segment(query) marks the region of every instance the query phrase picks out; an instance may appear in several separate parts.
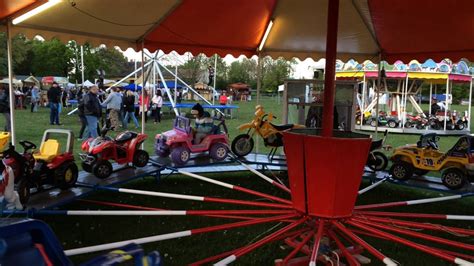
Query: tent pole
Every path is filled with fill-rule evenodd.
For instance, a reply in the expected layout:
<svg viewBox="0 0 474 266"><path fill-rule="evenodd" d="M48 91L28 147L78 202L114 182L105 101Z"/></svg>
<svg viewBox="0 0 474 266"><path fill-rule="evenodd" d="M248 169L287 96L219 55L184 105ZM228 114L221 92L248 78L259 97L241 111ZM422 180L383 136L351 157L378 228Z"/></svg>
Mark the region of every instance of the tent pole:
<svg viewBox="0 0 474 266"><path fill-rule="evenodd" d="M444 121L444 131L446 131L447 123L447 117L448 105L449 107L448 102L449 85L449 76L447 79L446 86L445 103Z"/></svg>
<svg viewBox="0 0 474 266"><path fill-rule="evenodd" d="M374 86L375 88L376 106L375 104L376 118L375 134L375 138L376 140L378 136L379 116L379 105L380 93L380 89L382 82L382 63L381 54L379 54L378 74L377 80L377 84Z"/></svg>
<svg viewBox="0 0 474 266"><path fill-rule="evenodd" d="M403 100L402 124L402 128L405 128L406 117L407 109L407 101L409 86L409 77L408 73L407 73L405 85L404 95ZM413 85L415 82L415 80L413 80Z"/></svg>
<svg viewBox="0 0 474 266"><path fill-rule="evenodd" d="M12 51L13 47L12 44L11 27L11 23L12 22L8 21L6 26L7 28L7 55L8 67L9 85L10 117L9 116L10 122L10 128L9 130L11 134L11 142L14 147L16 142L15 127L15 121L14 117L15 109L15 97L13 85L13 76L12 55ZM7 120L6 123L8 124Z"/></svg>
<svg viewBox="0 0 474 266"><path fill-rule="evenodd" d="M213 84L214 92L217 92L216 87L217 71L217 54L215 54L214 67L214 77ZM215 97L213 94L212 100L212 104L215 105Z"/></svg>
<svg viewBox="0 0 474 266"><path fill-rule="evenodd" d="M335 65L337 53L337 40L338 26L339 4L339 0L333 0L328 2L327 34L326 41L326 55L325 70L324 93L323 121L322 128L322 137L332 137L333 133L334 108L335 88Z"/></svg>
<svg viewBox="0 0 474 266"><path fill-rule="evenodd" d="M429 110L428 119L431 115L432 107L431 108L432 102L432 94L433 84L431 80L430 85L429 101ZM429 127L426 127L426 129L427 131Z"/></svg>
<svg viewBox="0 0 474 266"><path fill-rule="evenodd" d="M81 71L82 83L80 84L84 84L85 80L84 69L84 52L83 45L81 45Z"/></svg>
<svg viewBox="0 0 474 266"><path fill-rule="evenodd" d="M174 94L174 103L177 103L177 89L178 91L177 87L178 79L177 81L178 71L178 67L177 60L175 60L176 65L175 66L175 79Z"/></svg>
<svg viewBox="0 0 474 266"><path fill-rule="evenodd" d="M259 51L257 61L257 80L256 97L256 101L257 105L260 104L260 98L261 82L262 68L261 64L262 64L261 54Z"/></svg>
<svg viewBox="0 0 474 266"><path fill-rule="evenodd" d="M178 110L176 107L176 102L174 102L169 89L166 83L167 82L163 82L163 85L164 87L171 104L176 116L178 116L180 115ZM161 80L164 81L164 77L160 68L160 64L156 64L155 66Z"/></svg>
<svg viewBox="0 0 474 266"><path fill-rule="evenodd" d="M142 115L141 119L142 124L141 133L144 134L145 132L145 120L147 113L148 112L145 112L144 104L145 100L145 76L144 57L144 40L142 40L141 45L141 67L142 77L143 84L141 94L142 98L141 105Z"/></svg>
<svg viewBox="0 0 474 266"><path fill-rule="evenodd" d="M358 129L362 129L363 123L365 116L365 101L366 95L365 97L366 91L366 75L364 71L363 82L362 95L361 104L360 113L361 111L360 124L360 128Z"/></svg>
<svg viewBox="0 0 474 266"><path fill-rule="evenodd" d="M468 128L467 128L469 132L471 131L470 127L471 113L472 96L473 81L471 77L471 79L469 93L469 102L468 111L467 124Z"/></svg>

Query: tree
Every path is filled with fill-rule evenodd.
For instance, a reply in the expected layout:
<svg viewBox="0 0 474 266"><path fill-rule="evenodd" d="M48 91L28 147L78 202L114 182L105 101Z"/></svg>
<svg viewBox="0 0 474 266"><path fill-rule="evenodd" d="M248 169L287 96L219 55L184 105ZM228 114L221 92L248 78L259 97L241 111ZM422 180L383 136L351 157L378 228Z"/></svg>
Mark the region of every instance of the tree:
<svg viewBox="0 0 474 266"><path fill-rule="evenodd" d="M288 61L282 58L278 58L277 60L274 60L269 57L267 57L262 60L263 61L262 74L262 91L273 92L277 92L278 86L282 84L284 80L289 78L292 73L292 66L296 63L294 60Z"/></svg>
<svg viewBox="0 0 474 266"><path fill-rule="evenodd" d="M32 75L43 76L60 76L67 77L73 66L72 60L73 56L73 52L64 44L60 41L56 39L53 39L49 41L32 40L32 47L31 70Z"/></svg>
<svg viewBox="0 0 474 266"><path fill-rule="evenodd" d="M29 69L25 70L28 72L24 72L23 68L28 65L29 52L31 48L31 42L27 41L25 35L18 35L12 38L12 43L13 49L12 53L13 65L13 72L17 74L20 73L24 73L29 74ZM6 33L0 33L0 76L7 76L8 74L7 46L6 41Z"/></svg>
<svg viewBox="0 0 474 266"><path fill-rule="evenodd" d="M237 61L232 62L229 68L228 75L228 83L234 83L241 82L249 84L253 88L255 88L257 83L257 64L256 60L244 58Z"/></svg>

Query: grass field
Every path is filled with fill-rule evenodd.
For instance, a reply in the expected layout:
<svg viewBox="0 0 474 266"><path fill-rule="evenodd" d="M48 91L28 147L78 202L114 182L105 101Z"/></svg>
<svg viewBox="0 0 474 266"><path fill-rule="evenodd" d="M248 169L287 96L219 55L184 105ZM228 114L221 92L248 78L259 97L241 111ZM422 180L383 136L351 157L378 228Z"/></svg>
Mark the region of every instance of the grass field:
<svg viewBox="0 0 474 266"><path fill-rule="evenodd" d="M198 217L69 217L58 216L43 218L51 226L66 249L117 241L231 222L223 219ZM182 265L241 246L261 238L263 234L276 230L284 225L269 224L232 230L149 244L144 246L148 251L159 250L165 258L165 265ZM162 180L159 184L151 177L129 183L125 187L130 188L195 195L209 195L228 198L262 200L180 176L173 176ZM221 209L228 208L237 209L237 207L218 204L184 201L133 195L117 194L110 192L96 192L86 199L109 201L175 210L190 209ZM385 184L358 198L358 204L376 203L439 196L438 193ZM50 127L48 109L42 108L38 114L25 111L16 111L17 131L18 139L30 140L39 144L43 131ZM377 246L379 250L398 261L403 265L450 265L442 261L430 257L422 253L396 244L385 242L366 237L367 241ZM398 208L399 210L415 212L461 214L474 215L474 199L465 199L436 204ZM285 257L290 251L278 242L261 248L238 261L235 265L272 265L273 259ZM208 176L227 182L274 195L283 196L256 177L248 173L209 174ZM237 103L240 107L235 119L226 121L232 138L238 134L237 125L253 119L254 103ZM155 125L150 120L146 126L146 132L152 140L156 133L170 129L174 118L166 114L162 123ZM386 143L395 146L416 142L419 136L391 134ZM77 135L80 125L76 115L67 116L63 113L60 120L64 125L58 127L72 129ZM275 98L262 98L262 103L267 111L273 111L277 117L281 117L281 106ZM67 209L107 209L90 203L76 202L63 207ZM441 149L445 150L453 145L458 137L441 137ZM473 223L459 222L453 222L444 224L474 229ZM94 255L72 257L74 262L81 262ZM153 140L146 141L146 150L153 154ZM80 152L80 143L75 142L75 153ZM474 244L474 239L461 238L465 242ZM445 233L449 238L460 239L459 237ZM279 173L282 178L286 178L285 173ZM373 265L381 265L375 259ZM266 150L261 146L260 151Z"/></svg>

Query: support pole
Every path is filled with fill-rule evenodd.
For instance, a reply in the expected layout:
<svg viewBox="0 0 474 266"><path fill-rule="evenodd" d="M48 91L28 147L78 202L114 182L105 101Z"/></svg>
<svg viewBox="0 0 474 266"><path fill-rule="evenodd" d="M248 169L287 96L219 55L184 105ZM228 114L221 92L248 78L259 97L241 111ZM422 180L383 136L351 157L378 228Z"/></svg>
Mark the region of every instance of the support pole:
<svg viewBox="0 0 474 266"><path fill-rule="evenodd" d="M258 52L257 65L257 80L256 97L256 103L257 105L260 104L260 96L261 84L262 68L261 64L262 64L261 54L259 53ZM258 149L258 144L257 147Z"/></svg>
<svg viewBox="0 0 474 266"><path fill-rule="evenodd" d="M172 99L172 96L170 90L167 85L165 81L164 77L160 68L160 64L159 63L155 63L157 64L154 64L154 67L157 71L161 80L162 80L164 88L167 95L170 100L173 110L176 116L178 116L180 115L178 110L176 106L176 102ZM176 92L175 94L175 99L176 97ZM177 77L176 75L175 77Z"/></svg>
<svg viewBox="0 0 474 266"><path fill-rule="evenodd" d="M80 84L84 84L85 80L84 69L84 52L83 45L81 45L81 71L82 83Z"/></svg>
<svg viewBox="0 0 474 266"><path fill-rule="evenodd" d="M144 134L145 132L145 120L147 113L148 112L145 112L144 104L145 100L145 76L144 57L144 40L142 40L141 47L141 62L142 82L142 89L141 94L142 98L141 105L142 114L141 119L142 125L141 129L141 133Z"/></svg>
<svg viewBox="0 0 474 266"><path fill-rule="evenodd" d="M432 103L432 94L433 84L434 83L430 82L430 86L429 99L429 111L428 118L431 114L431 110L432 111L431 107ZM427 129L429 128L427 127L426 127Z"/></svg>
<svg viewBox="0 0 474 266"><path fill-rule="evenodd" d="M380 92L380 88L382 84L381 79L382 81L382 64L381 55L379 55L378 74L377 80L377 84L374 86L375 90L376 103L375 105L376 117L375 136L375 140L378 136L379 116L379 104ZM375 80L374 83L375 85Z"/></svg>
<svg viewBox="0 0 474 266"><path fill-rule="evenodd" d="M339 4L339 0L333 0L328 2L327 36L326 39L326 53L325 72L324 95L323 120L322 131L322 137L332 137L333 128L334 110L335 82L335 65L337 53L337 40L338 26Z"/></svg>
<svg viewBox="0 0 474 266"><path fill-rule="evenodd" d="M467 129L470 133L471 129L471 113L472 99L472 95L473 81L471 77L471 79L469 93L469 103L468 110L467 125Z"/></svg>
<svg viewBox="0 0 474 266"><path fill-rule="evenodd" d="M178 73L178 65L176 61L175 70L175 79L174 94L174 102L176 105L177 101L177 91L178 89L177 90L178 79L177 81Z"/></svg>
<svg viewBox="0 0 474 266"><path fill-rule="evenodd" d="M11 27L11 23L9 20L7 23L7 55L8 67L9 85L10 117L10 124L11 142L13 146L14 146L16 142L15 127L15 121L14 117L15 109L15 97L13 85L13 81L12 50L13 49L12 42Z"/></svg>
<svg viewBox="0 0 474 266"><path fill-rule="evenodd" d="M445 100L445 104L444 121L444 131L446 131L447 127L447 117L448 105L449 107L448 102L449 86L449 77L447 78L446 87Z"/></svg>
<svg viewBox="0 0 474 266"><path fill-rule="evenodd" d="M362 129L363 123L365 116L365 101L366 95L365 97L366 91L366 76L364 72L363 80L362 95L360 111L361 112L360 123L360 129Z"/></svg>
<svg viewBox="0 0 474 266"><path fill-rule="evenodd" d="M215 54L214 69L214 75L213 86L214 92L217 92L216 87L217 71L217 56L219 55ZM214 93L212 99L212 104L215 105L215 98Z"/></svg>

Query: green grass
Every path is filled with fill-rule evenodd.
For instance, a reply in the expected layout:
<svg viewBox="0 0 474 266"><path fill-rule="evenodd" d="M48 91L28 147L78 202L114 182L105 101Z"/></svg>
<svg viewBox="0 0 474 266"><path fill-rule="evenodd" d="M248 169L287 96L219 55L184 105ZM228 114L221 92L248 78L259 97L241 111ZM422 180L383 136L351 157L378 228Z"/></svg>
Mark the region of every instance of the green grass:
<svg viewBox="0 0 474 266"><path fill-rule="evenodd" d="M66 249L136 238L232 222L224 219L199 217L68 217L57 216L42 218L51 226ZM248 244L273 227L275 223L225 231L144 245L146 251L159 250L164 257L166 265L182 265L235 248ZM256 198L181 176L172 176L157 184L152 177L129 182L125 187L129 188L195 195L208 195L218 197L255 200ZM191 209L238 209L239 206L198 202L105 192L95 192L86 199L100 200L176 210ZM440 193L385 184L359 197L358 204L376 203L439 196ZM43 131L50 127L48 109L41 108L39 114L21 110L16 112L17 130L17 139L30 140L39 144ZM395 244L373 239L366 237L367 241L377 246L379 250L405 265L450 265L444 262L408 248ZM474 215L474 199L459 200L428 205L394 208L406 212L442 213ZM235 265L273 265L274 259L283 257L291 251L278 242L261 248L238 261ZM208 174L207 176L227 182L274 195L284 196L256 177L248 173ZM254 110L254 102L237 103L240 107L235 119L226 121L232 138L238 134L237 126L252 119ZM150 139L145 146L146 150L153 154L153 141L155 134L170 129L174 118L166 113L162 123L156 125L149 121L145 128ZM386 142L394 147L410 143L415 143L420 136L414 135L402 135L390 134ZM68 116L63 112L61 121L64 125L58 127L71 129L77 134L81 125L76 115ZM262 103L266 110L273 112L276 116L281 117L281 105L273 98L263 98ZM82 202L75 202L62 208L67 209L108 209L104 207ZM441 137L441 149L448 150L458 137ZM473 223L461 222L449 222L444 224L474 229ZM98 254L72 257L75 263L81 262ZM447 238L458 239L474 245L474 240L444 234ZM80 152L80 143L75 142L75 153ZM266 151L260 140L260 151ZM285 173L280 173L282 178L286 178ZM372 265L380 265L377 260Z"/></svg>

